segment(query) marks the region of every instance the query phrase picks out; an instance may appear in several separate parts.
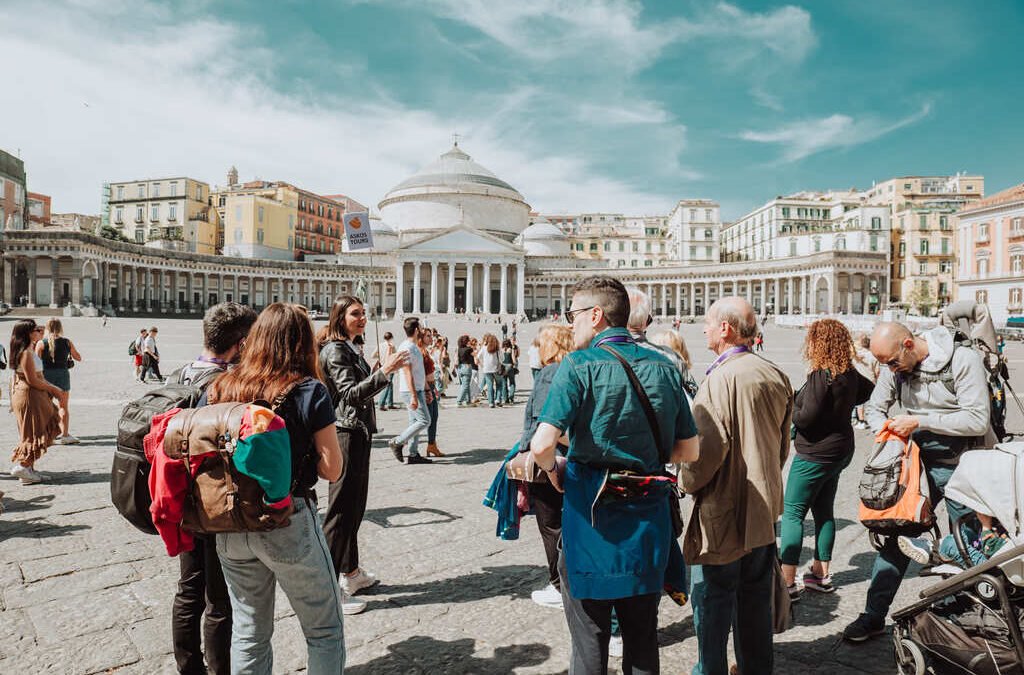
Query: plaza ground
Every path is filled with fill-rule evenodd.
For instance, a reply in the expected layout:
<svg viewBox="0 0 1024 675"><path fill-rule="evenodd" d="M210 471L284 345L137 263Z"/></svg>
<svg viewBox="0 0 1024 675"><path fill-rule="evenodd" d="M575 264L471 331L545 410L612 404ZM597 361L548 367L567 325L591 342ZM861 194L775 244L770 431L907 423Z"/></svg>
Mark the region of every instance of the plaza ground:
<svg viewBox="0 0 1024 675"><path fill-rule="evenodd" d="M480 503L505 451L518 439L522 424L522 404L503 409L455 409L449 397L440 417L439 445L448 456L427 467L398 465L382 443L405 425L404 411L384 413L372 460L369 504L361 535L362 565L380 576L382 585L363 596L370 604L365 614L345 618L348 672L357 674L400 673L563 673L568 667L568 634L562 612L534 605L528 596L546 583L543 549L532 518L524 519L521 539L509 543L495 538L495 514ZM24 487L4 473L0 478L6 511L0 518L0 673L171 673L170 608L178 573L178 560L168 558L159 539L136 531L116 513L109 501L109 472L120 406L146 389L133 381L126 345L152 320L112 319L105 328L98 319L66 319L64 327L86 359L72 371L72 430L83 444L52 447L38 467L53 477L45 484ZM856 517L858 469L871 442L867 432L858 432L858 457L844 475L837 500L838 530L833 568L837 594L806 594L797 608L795 628L776 638L776 673L895 673L888 637L855 648L840 641L840 630L861 611L874 554ZM660 608L662 672L688 673L695 660L696 645L690 609L678 607L666 598ZM197 355L202 341L199 321L157 320L164 374ZM278 594L274 672L292 672L304 669L306 645L285 597ZM767 327L765 355L783 367L798 387L804 379L799 353L802 331ZM683 328L700 375L710 360L698 323ZM0 446L6 452L18 442L15 421L7 412L7 379L0 417ZM459 332L497 331L496 325L440 320L435 325L454 341ZM909 604L928 583L912 568L895 606ZM1014 342L1007 348L1013 364L1021 364L1024 346ZM7 344L13 319L0 319L0 340ZM530 380L528 372L519 376L520 402L525 399ZM520 342L527 345L537 326L520 328ZM807 521L804 560L810 556L811 523ZM1024 432L1024 423L1017 414L1010 427ZM1013 380L1018 391L1024 391L1020 369ZM320 485L321 507L326 503L326 485ZM381 326L399 334L396 322Z"/></svg>

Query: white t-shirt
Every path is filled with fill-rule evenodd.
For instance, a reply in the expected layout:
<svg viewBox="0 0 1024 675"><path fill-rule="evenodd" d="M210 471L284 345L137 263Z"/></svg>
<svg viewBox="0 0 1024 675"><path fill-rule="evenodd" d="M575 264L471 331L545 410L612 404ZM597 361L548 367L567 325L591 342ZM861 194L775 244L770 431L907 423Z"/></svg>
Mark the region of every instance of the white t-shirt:
<svg viewBox="0 0 1024 675"><path fill-rule="evenodd" d="M499 364L500 350L493 353L489 352L486 347L482 347L478 352L478 356L480 359L480 373L496 373L499 369Z"/></svg>
<svg viewBox="0 0 1024 675"><path fill-rule="evenodd" d="M424 391L426 386L425 371L422 352L412 340L408 339L399 344L398 351L407 351L410 355L409 362L412 372L413 384L417 391ZM398 377L399 383L399 391L402 393L409 393L407 378L402 374Z"/></svg>
<svg viewBox="0 0 1024 675"><path fill-rule="evenodd" d="M155 340L152 336L147 336L144 341L143 346L143 352L150 352L153 354L158 355L158 351Z"/></svg>
<svg viewBox="0 0 1024 675"><path fill-rule="evenodd" d="M540 356L539 347L532 344L528 351L528 358L531 369L539 370L543 367Z"/></svg>

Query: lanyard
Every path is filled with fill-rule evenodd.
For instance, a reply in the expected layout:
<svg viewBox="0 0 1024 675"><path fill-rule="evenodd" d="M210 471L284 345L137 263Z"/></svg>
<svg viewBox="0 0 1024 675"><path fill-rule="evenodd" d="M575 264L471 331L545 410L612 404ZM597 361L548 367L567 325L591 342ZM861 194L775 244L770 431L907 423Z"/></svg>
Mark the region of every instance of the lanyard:
<svg viewBox="0 0 1024 675"><path fill-rule="evenodd" d="M208 357L201 355L195 360L202 362L206 362L225 367L227 367L231 364L226 360L215 357Z"/></svg>
<svg viewBox="0 0 1024 675"><path fill-rule="evenodd" d="M738 345L731 348L717 357L716 359L706 371L706 375L708 375L723 362L728 358L733 355L745 352L749 352L750 350L749 346L745 345Z"/></svg>
<svg viewBox="0 0 1024 675"><path fill-rule="evenodd" d="M635 343L634 339L630 337L621 335L610 335L598 341L593 347L598 348L603 344L608 342L615 343Z"/></svg>

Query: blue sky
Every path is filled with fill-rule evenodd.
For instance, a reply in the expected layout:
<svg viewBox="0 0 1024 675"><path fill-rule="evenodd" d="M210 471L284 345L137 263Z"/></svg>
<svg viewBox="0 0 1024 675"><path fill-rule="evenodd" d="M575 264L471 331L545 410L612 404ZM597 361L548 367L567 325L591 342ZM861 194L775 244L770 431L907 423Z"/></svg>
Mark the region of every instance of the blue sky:
<svg viewBox="0 0 1024 675"><path fill-rule="evenodd" d="M0 148L21 151L33 190L53 195L56 211L98 212L101 182L180 174L220 183L229 165L237 165L243 178L283 179L323 193L343 192L372 205L392 186L448 148L453 131L462 135L461 147L523 193L534 208L546 212L602 210L639 214L665 213L678 198L717 198L730 219L779 194L805 189L863 187L895 175L976 172L985 175L989 193L1024 180L1024 49L1024 3L1009 0L983 2L844 0L795 3L597 0L340 0L329 2L94 0L6 0L0 3L1 110Z"/></svg>

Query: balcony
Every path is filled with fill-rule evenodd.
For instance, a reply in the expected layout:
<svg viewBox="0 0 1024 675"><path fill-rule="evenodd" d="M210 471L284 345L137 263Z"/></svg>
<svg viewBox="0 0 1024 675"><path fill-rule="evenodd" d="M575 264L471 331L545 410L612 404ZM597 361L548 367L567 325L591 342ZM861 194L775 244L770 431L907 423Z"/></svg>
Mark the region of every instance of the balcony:
<svg viewBox="0 0 1024 675"><path fill-rule="evenodd" d="M1014 240L1024 238L1024 228L1015 228L1010 230L1008 235L1009 239Z"/></svg>

